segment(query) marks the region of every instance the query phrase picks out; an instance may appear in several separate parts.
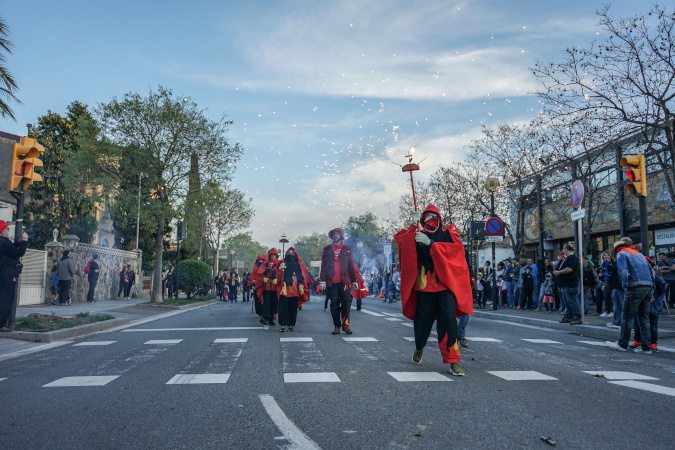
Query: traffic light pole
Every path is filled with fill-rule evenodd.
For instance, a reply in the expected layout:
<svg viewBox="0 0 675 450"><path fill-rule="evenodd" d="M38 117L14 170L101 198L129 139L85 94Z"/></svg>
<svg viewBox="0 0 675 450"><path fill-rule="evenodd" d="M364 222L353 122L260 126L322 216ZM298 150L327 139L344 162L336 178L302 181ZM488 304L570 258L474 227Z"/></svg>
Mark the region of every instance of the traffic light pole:
<svg viewBox="0 0 675 450"><path fill-rule="evenodd" d="M641 243L643 251L642 250L643 255L648 256L649 251L648 229L646 195L638 197L640 218L640 229Z"/></svg>
<svg viewBox="0 0 675 450"><path fill-rule="evenodd" d="M23 222L25 198L25 191L20 194L12 194L17 200L17 214L15 224L15 228L14 243L19 242L23 233ZM12 329L15 324L16 312L19 289L20 283L17 283L17 288L15 289L14 300L11 306L8 324L8 328Z"/></svg>

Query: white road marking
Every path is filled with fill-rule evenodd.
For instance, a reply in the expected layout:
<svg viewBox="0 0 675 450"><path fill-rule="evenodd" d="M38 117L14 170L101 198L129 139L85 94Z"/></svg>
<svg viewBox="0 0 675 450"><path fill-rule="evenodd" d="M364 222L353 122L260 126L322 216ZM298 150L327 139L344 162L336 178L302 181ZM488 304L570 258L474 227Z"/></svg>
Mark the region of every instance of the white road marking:
<svg viewBox="0 0 675 450"><path fill-rule="evenodd" d="M44 385L43 387L78 387L99 386L103 386L116 379L120 376L118 375L114 376L87 376L65 377Z"/></svg>
<svg viewBox="0 0 675 450"><path fill-rule="evenodd" d="M562 344L562 342L552 340L544 339L521 339L521 340L533 343L548 344Z"/></svg>
<svg viewBox="0 0 675 450"><path fill-rule="evenodd" d="M180 374L176 375L170 380L165 384L223 384L227 382L231 374L227 373L225 374Z"/></svg>
<svg viewBox="0 0 675 450"><path fill-rule="evenodd" d="M675 396L675 389L667 387L655 385L638 381L632 380L628 380L624 381L612 381L609 383L613 384L629 387L645 391L662 394L670 396Z"/></svg>
<svg viewBox="0 0 675 450"><path fill-rule="evenodd" d="M437 372L386 372L395 379L400 382L434 382L438 381L443 382L448 382L453 380Z"/></svg>
<svg viewBox="0 0 675 450"><path fill-rule="evenodd" d="M663 346L659 346L658 348L660 352L661 351L671 352L675 353L675 348Z"/></svg>
<svg viewBox="0 0 675 450"><path fill-rule="evenodd" d="M558 379L535 371L488 371L488 373L508 381L524 381L547 380L556 380Z"/></svg>
<svg viewBox="0 0 675 450"><path fill-rule="evenodd" d="M400 324L408 327L412 327L410 328L414 327L414 324L413 323L402 323Z"/></svg>
<svg viewBox="0 0 675 450"><path fill-rule="evenodd" d="M198 307L187 310L183 310L173 311L161 314L144 319L141 319L132 323L109 329L98 332L99 333L106 333L118 331L123 330L128 331L127 328L137 326L176 315L185 313L186 312L204 307L202 306Z"/></svg>
<svg viewBox="0 0 675 450"><path fill-rule="evenodd" d="M384 315L382 314L367 310L362 308L361 311L361 312L377 317L383 317ZM352 309L355 309L353 306Z"/></svg>
<svg viewBox="0 0 675 450"><path fill-rule="evenodd" d="M309 337L282 337L281 339L280 337L280 342L313 342L313 338Z"/></svg>
<svg viewBox="0 0 675 450"><path fill-rule="evenodd" d="M246 343L248 340L248 338L221 338L219 339L215 339L213 344L218 343Z"/></svg>
<svg viewBox="0 0 675 450"><path fill-rule="evenodd" d="M401 316L403 314L397 313L391 313L383 312L382 314L390 316L395 317Z"/></svg>
<svg viewBox="0 0 675 450"><path fill-rule="evenodd" d="M609 380L657 380L659 379L649 376L643 375L630 372L620 371L581 371L591 375L601 375L605 378Z"/></svg>
<svg viewBox="0 0 675 450"><path fill-rule="evenodd" d="M218 331L241 330L256 330L263 329L263 327L206 327L204 328L168 328L146 329L132 329L122 330L125 332L153 332L176 331Z"/></svg>
<svg viewBox="0 0 675 450"><path fill-rule="evenodd" d="M413 337L404 337L407 341L414 342L415 342L415 338ZM430 336L428 339L428 341L437 341L438 339L436 337Z"/></svg>
<svg viewBox="0 0 675 450"><path fill-rule="evenodd" d="M607 345L605 341L589 341L579 340L578 342L590 345L607 347Z"/></svg>
<svg viewBox="0 0 675 450"><path fill-rule="evenodd" d="M292 448L307 450L320 450L320 447L299 429L284 413L271 395L261 394L259 397L266 411L283 436L292 444Z"/></svg>
<svg viewBox="0 0 675 450"><path fill-rule="evenodd" d="M183 339L170 339L166 340L152 340L145 342L145 344L150 345L157 345L172 344L176 344L180 343Z"/></svg>
<svg viewBox="0 0 675 450"><path fill-rule="evenodd" d="M313 383L318 382L341 382L341 381L335 372L317 372L313 373L284 373L284 383L294 383L309 382Z"/></svg>
<svg viewBox="0 0 675 450"><path fill-rule="evenodd" d="M402 321L402 319L390 317L386 318L383 320L394 321Z"/></svg>
<svg viewBox="0 0 675 450"><path fill-rule="evenodd" d="M465 338L469 341L476 342L503 342L500 340L492 338L474 337L467 337Z"/></svg>
<svg viewBox="0 0 675 450"><path fill-rule="evenodd" d="M36 346L31 348L20 350L6 354L0 355L0 361L7 360L23 356L29 354L53 348L65 345L71 344L75 341L62 341Z"/></svg>
<svg viewBox="0 0 675 450"><path fill-rule="evenodd" d="M83 342L72 345L75 346L105 346L110 345L118 341L92 341L90 342Z"/></svg>
<svg viewBox="0 0 675 450"><path fill-rule="evenodd" d="M379 341L375 338L371 337L343 337L343 339L347 342L377 342Z"/></svg>
<svg viewBox="0 0 675 450"><path fill-rule="evenodd" d="M0 378L0 381L6 380L8 378Z"/></svg>

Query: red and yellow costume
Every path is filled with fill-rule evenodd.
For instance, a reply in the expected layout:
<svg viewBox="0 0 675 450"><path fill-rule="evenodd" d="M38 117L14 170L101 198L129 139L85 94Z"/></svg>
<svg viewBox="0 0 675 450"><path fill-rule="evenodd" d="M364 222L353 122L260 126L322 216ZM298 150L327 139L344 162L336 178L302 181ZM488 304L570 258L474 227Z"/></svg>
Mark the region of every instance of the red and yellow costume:
<svg viewBox="0 0 675 450"><path fill-rule="evenodd" d="M278 271L278 253L277 249L273 248L268 251L267 260L262 264L258 268L256 272L256 290L261 293L262 303L261 311L262 315L261 323L266 324L274 325L274 318L277 312L278 304L277 287L278 279L280 275Z"/></svg>

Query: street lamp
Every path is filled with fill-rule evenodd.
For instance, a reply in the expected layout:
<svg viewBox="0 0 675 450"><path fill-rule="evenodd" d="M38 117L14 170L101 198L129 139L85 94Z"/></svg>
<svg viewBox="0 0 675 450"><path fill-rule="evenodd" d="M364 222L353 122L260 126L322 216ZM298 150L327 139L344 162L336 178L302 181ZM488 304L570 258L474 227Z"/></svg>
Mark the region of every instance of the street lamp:
<svg viewBox="0 0 675 450"><path fill-rule="evenodd" d="M282 243L282 260L285 254L285 244L290 242L289 241L287 235L284 233L282 233L280 237L279 243Z"/></svg>
<svg viewBox="0 0 675 450"><path fill-rule="evenodd" d="M364 256L361 254L361 250L363 246L363 243L359 241L356 245L357 245L357 248L359 248L359 261L362 265L363 260L362 257Z"/></svg>
<svg viewBox="0 0 675 450"><path fill-rule="evenodd" d="M230 252L231 258L231 264L230 266L232 269L233 265L233 259L235 252L235 250L231 250Z"/></svg>
<svg viewBox="0 0 675 450"><path fill-rule="evenodd" d="M495 242L492 242L492 275L493 293L492 297L493 305L493 310L498 310L497 287L497 281L494 275L496 274L496 255ZM491 210L491 217L495 217L494 206L494 193L500 186L499 181L493 177L489 177L486 181L484 186L486 190L490 192Z"/></svg>

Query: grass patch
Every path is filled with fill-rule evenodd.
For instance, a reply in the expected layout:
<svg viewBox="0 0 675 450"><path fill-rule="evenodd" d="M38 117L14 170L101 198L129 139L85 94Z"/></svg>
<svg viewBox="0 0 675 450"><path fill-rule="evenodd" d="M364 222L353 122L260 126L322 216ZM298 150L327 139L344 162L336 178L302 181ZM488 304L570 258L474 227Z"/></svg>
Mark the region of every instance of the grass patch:
<svg viewBox="0 0 675 450"><path fill-rule="evenodd" d="M74 327L80 325L104 321L114 319L113 315L90 315L89 312L83 312L71 317L62 317L54 315L45 315L33 313L25 317L17 317L14 328L16 331L39 332L45 332Z"/></svg>

